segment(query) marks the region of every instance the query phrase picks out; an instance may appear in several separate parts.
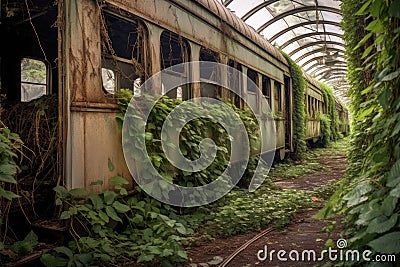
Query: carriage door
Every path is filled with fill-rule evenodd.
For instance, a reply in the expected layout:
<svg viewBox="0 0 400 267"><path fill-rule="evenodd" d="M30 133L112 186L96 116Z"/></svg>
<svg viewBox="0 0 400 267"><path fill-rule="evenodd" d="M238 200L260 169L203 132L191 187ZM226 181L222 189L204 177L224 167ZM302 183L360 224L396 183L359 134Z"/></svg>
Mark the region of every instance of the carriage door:
<svg viewBox="0 0 400 267"><path fill-rule="evenodd" d="M285 148L290 150L291 152L292 148L292 96L291 91L290 78L289 77L285 75L284 78L285 98L285 108L283 109L285 113L284 115L285 117L285 124L286 122L285 129L286 129L285 134Z"/></svg>

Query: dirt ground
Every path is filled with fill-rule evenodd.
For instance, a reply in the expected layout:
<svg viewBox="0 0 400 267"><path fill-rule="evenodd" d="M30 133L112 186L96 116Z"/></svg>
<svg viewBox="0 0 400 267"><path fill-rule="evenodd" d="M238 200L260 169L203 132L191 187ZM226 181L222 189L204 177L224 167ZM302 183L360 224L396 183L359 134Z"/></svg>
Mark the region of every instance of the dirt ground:
<svg viewBox="0 0 400 267"><path fill-rule="evenodd" d="M225 266L288 266L314 266L319 262L307 261L290 261L288 254L291 250L296 250L301 253L304 250L315 250L318 258L323 248L326 241L330 238L335 242L340 238L339 234L342 228L340 218L335 218L331 220L321 220L313 219L312 216L318 212L318 209L308 209L294 216L288 226L284 231L273 231L266 234L252 243L244 250L239 253L228 263ZM336 153L326 154L317 161L325 168L317 173L291 179L279 180L275 183L283 188L310 190L328 183L332 180L340 180L343 176L347 165L346 156L340 152ZM210 243L194 248L189 251L190 262L202 267L201 263L205 263L210 261L215 257L221 257L225 260L230 256L239 248L262 231L260 232L245 234L232 237L225 239L217 239ZM267 245L268 256L272 250L276 250L271 262L270 258L263 260L259 260L257 255L260 250L264 250ZM330 237L323 229L323 227L330 225L332 221L337 221L337 226ZM276 252L280 250L285 250L288 261L278 261ZM265 253L259 253L261 259Z"/></svg>

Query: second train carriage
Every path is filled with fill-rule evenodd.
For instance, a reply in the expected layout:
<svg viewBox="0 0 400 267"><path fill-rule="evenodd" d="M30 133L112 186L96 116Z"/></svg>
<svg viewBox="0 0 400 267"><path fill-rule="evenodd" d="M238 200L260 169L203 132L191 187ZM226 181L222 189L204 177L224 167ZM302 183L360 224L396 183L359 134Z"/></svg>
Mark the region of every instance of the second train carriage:
<svg viewBox="0 0 400 267"><path fill-rule="evenodd" d="M218 2L210 0L187 1L181 0L157 0L137 1L115 0L98 1L92 0L71 0L59 1L56 6L45 0L34 0L38 12L32 20L35 30L24 30L23 26L27 21L19 24L11 19L1 26L1 35L10 36L7 43L1 43L2 91L13 101L27 101L44 94L57 94L59 103L58 176L71 188L79 187L86 188L94 181L103 180L106 187L109 176L117 173L126 177L130 176L124 160L121 145L121 134L114 119L118 110L113 94L121 88L130 88L139 94L138 85L155 73L176 64L191 61L213 61L228 65L239 70L259 87L261 91L248 91L243 79L232 80L230 86L241 83L243 89L241 93L248 102L258 105L260 98L266 98L274 114L277 132L277 154L282 158L293 149L293 135L292 119L293 105L291 80L288 63L279 51ZM316 139L320 134L320 124L317 114L324 112L324 101L318 85L307 75L308 84L305 99L307 114L307 139ZM175 89L169 96L185 99L202 96L229 98L236 106L243 107L243 103L223 89L211 84L194 84ZM26 87L20 77L22 60L35 60L42 63L46 71L46 77L41 83L32 82ZM180 69L173 74L184 78L190 76L207 80L207 74L188 69ZM164 93L161 82L153 88L159 94ZM110 174L107 165L109 158L116 168ZM13 47L20 48L10 53ZM58 32L54 27L57 21ZM17 4L25 1L15 0ZM27 16L26 11L20 17Z"/></svg>

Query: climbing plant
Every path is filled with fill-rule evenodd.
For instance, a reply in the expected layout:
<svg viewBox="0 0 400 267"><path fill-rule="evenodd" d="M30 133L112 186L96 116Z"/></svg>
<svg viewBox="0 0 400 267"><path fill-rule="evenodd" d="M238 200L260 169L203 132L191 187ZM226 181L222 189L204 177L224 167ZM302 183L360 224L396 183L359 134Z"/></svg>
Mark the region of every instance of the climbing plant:
<svg viewBox="0 0 400 267"><path fill-rule="evenodd" d="M351 86L350 95L352 99L351 109L353 120L352 124L351 149L349 155L349 168L347 174L347 178L320 215L325 216L340 212L345 213L346 233L350 238L350 246L359 249L371 249L374 254L383 253L400 255L400 208L399 204L400 192L400 87L400 48L398 44L400 40L400 0L381 1L377 0L350 0L342 2L344 37L347 45L346 50L350 72L348 78Z"/></svg>
<svg viewBox="0 0 400 267"><path fill-rule="evenodd" d="M323 95L325 108L325 113L320 116L321 122L321 134L322 132L321 140L321 144L324 146L328 145L331 141L335 141L343 137L342 136L339 129L340 123L337 109L336 108L336 101L333 92L332 88L323 83L319 83L319 85Z"/></svg>
<svg viewBox="0 0 400 267"><path fill-rule="evenodd" d="M290 71L292 79L293 97L293 139L294 153L291 155L296 159L301 159L302 155L306 150L306 143L305 139L306 135L306 113L304 99L306 87L306 81L301 68L292 60L289 56L282 52L282 53L286 58L288 62L290 67Z"/></svg>
<svg viewBox="0 0 400 267"><path fill-rule="evenodd" d="M198 159L201 155L199 148L199 143L206 138L211 138L217 146L217 153L212 163L204 170L197 172L188 172L177 169L170 163L165 154L161 142L161 130L168 114L183 102L182 101L164 96L156 102L146 122L146 130L145 137L148 154L153 164L162 177L176 184L183 186L201 186L211 182L213 178L218 177L225 171L230 160L230 138L225 130L219 123L207 118L207 114L212 110L212 115L221 117L223 122L229 120L231 115L223 111L218 112L210 103L203 103L202 106L186 105L184 111L179 119L185 121L188 115L197 114L201 119L192 120L185 125L180 133L179 140L179 148L184 156L192 161ZM248 133L251 155L247 168L239 186L247 187L253 175L257 164L257 154L260 150L260 134L257 119L249 108L240 109L229 103L225 103L233 109L243 123ZM117 117L121 127L127 107L133 96L132 90L122 89L116 95L121 112ZM134 137L140 135L143 125L135 124L129 124L129 132ZM141 104L146 105L147 101L151 102L148 96L144 96L138 100ZM139 155L135 155L136 158L141 159L145 156L145 150ZM142 117L141 110L134 110L136 116Z"/></svg>

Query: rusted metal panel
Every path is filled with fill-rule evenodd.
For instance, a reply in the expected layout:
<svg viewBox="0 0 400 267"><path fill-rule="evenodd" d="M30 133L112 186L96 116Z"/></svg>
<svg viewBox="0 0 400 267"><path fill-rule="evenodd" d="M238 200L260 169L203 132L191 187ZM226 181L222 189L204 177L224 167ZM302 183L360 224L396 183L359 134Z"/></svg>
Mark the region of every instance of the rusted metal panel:
<svg viewBox="0 0 400 267"><path fill-rule="evenodd" d="M64 161L65 177L67 181L67 186L72 188L81 187L97 191L99 187L94 188L89 186L91 182L99 180L104 181L104 189L108 186L107 180L114 175L119 174L125 177L130 177L123 155L121 141L121 133L117 126L115 118L117 107L115 99L109 98L103 93L101 77L100 12L97 2L90 0L72 0L64 2L65 6L64 24L66 37L62 40L63 44L63 94L64 118L63 125L65 133L65 148L66 152ZM116 169L112 172L108 171L108 158L112 161Z"/></svg>
<svg viewBox="0 0 400 267"><path fill-rule="evenodd" d="M98 102L112 103L116 100L107 97L102 90L101 73L101 49L100 28L101 22L100 9L95 1L85 0L79 0L75 1L68 1L69 5L67 9L68 10L66 24L69 29L69 35L68 60L68 74L69 92L71 96L71 101L94 102Z"/></svg>
<svg viewBox="0 0 400 267"><path fill-rule="evenodd" d="M285 147L285 120L277 119L276 121L275 119L276 133L276 148L280 148Z"/></svg>
<svg viewBox="0 0 400 267"><path fill-rule="evenodd" d="M76 112L72 111L71 115L72 145L73 150L72 167L72 187L77 187L90 188L90 183L99 180L103 181L103 187L108 188L108 179L113 176L120 175L126 178L130 178L130 173L126 166L122 150L121 139L121 131L116 128L115 121L115 113L85 112ZM108 160L109 158L115 167L114 171L110 172L108 168ZM102 188L96 187L95 190L99 190Z"/></svg>
<svg viewBox="0 0 400 267"><path fill-rule="evenodd" d="M226 12L224 7L216 3L216 6L222 10L217 11L214 5L206 2L165 0L167 1L137 1L115 0L108 0L107 2L134 14L141 17L149 23L155 24L177 33L184 37L197 43L206 45L217 52L229 54L234 56L236 60L262 72L274 74L281 82L284 79L280 77L282 72L288 73L289 69L285 58L281 55L279 51L260 36L256 32L235 16L225 17ZM261 61L264 65L260 66ZM250 58L255 60L249 61ZM220 14L223 16L216 16Z"/></svg>

